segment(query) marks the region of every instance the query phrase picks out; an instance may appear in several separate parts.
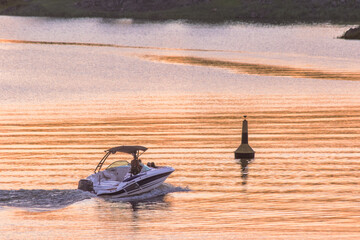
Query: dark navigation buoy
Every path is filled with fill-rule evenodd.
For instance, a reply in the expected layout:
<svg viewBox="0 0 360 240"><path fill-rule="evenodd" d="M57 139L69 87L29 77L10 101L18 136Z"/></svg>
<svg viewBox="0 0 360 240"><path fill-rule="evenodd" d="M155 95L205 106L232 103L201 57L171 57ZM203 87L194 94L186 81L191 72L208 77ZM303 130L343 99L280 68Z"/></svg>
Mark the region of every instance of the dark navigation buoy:
<svg viewBox="0 0 360 240"><path fill-rule="evenodd" d="M235 153L235 159L254 159L255 157L255 151L249 146L248 141L248 124L246 118L247 117L245 114L242 127L242 133L241 144L236 150L234 153Z"/></svg>

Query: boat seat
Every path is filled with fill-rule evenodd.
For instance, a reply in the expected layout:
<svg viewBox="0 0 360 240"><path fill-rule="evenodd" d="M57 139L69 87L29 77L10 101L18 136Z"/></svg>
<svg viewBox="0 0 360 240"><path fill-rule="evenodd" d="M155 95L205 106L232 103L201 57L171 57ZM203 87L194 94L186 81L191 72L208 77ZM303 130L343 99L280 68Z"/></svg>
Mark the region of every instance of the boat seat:
<svg viewBox="0 0 360 240"><path fill-rule="evenodd" d="M105 170L106 171L102 171L101 174L101 181L105 180L106 181L110 180L111 181L116 181L116 175L113 171Z"/></svg>
<svg viewBox="0 0 360 240"><path fill-rule="evenodd" d="M117 170L115 171L116 177L116 181L118 181L122 182L124 179L127 173L129 173L131 167L129 166L119 166L121 167L117 167L113 170Z"/></svg>

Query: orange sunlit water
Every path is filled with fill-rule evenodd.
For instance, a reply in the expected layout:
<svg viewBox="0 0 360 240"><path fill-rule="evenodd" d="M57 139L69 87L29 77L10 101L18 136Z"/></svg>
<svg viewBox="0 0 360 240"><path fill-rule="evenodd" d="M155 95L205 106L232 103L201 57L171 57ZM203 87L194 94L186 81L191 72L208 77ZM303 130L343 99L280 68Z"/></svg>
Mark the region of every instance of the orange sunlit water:
<svg viewBox="0 0 360 240"><path fill-rule="evenodd" d="M235 95L227 96L202 94L196 95L161 97L120 97L122 104L114 105L118 98L115 94L110 100L94 101L85 105L64 103L30 106L15 108L1 105L1 140L0 184L2 190L31 189L76 189L78 180L90 174L108 147L125 144L133 145L139 144L149 147L149 151L142 156L143 161L155 161L158 165L172 165L176 170L167 181L174 186L189 187L192 191L169 194L154 202L135 206L119 202L106 202L101 199L89 199L61 209L47 212L30 212L26 210L16 209L1 212L3 219L24 227L16 236L31 232L40 234L57 232L59 238L71 236L67 232L77 233L78 239L91 238L103 230L113 237L119 234L129 236L135 233L149 238L174 234L195 239L194 228L204 236L217 237L219 232L225 232L224 237L229 239L232 233L244 234L250 232L275 236L291 234L298 237L310 232L321 235L325 240L332 234L348 237L357 236L359 208L358 189L360 118L359 98L338 96L313 98L306 97L270 98L265 96L247 97ZM241 167L233 160L233 152L240 142L242 113L249 114L250 144L256 151L256 160L249 165L249 175L247 179L241 177ZM47 221L46 228L39 223Z"/></svg>
<svg viewBox="0 0 360 240"><path fill-rule="evenodd" d="M250 24L233 24L207 25L176 22L162 23L126 23L96 19L58 19L9 17L1 16L0 53L0 239L282 239L359 239L360 214L359 190L360 128L360 99L358 42L336 39L347 27L331 25L266 26ZM103 155L105 149L123 144L147 146L149 150L142 156L142 161L171 166L177 169L158 190L153 193L125 201L115 198L98 198L91 194L76 190L78 180L91 174ZM241 123L244 114L248 115L250 144L256 152L256 159L245 168L235 161L233 151L240 145ZM129 160L127 155L111 157L105 165L117 160Z"/></svg>

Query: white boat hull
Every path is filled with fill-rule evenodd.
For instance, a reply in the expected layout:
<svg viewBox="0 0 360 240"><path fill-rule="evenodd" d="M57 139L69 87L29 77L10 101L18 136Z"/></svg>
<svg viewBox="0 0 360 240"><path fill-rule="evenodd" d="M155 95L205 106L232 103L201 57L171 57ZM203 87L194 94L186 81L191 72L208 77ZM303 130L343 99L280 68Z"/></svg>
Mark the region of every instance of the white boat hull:
<svg viewBox="0 0 360 240"><path fill-rule="evenodd" d="M137 195L145 193L150 191L160 186L174 170L173 168L169 167L163 167L159 168L153 168L149 171L144 172L134 176L126 178L123 182L113 181L109 181L93 182L94 186L94 190L97 195L115 195L118 197L125 197Z"/></svg>

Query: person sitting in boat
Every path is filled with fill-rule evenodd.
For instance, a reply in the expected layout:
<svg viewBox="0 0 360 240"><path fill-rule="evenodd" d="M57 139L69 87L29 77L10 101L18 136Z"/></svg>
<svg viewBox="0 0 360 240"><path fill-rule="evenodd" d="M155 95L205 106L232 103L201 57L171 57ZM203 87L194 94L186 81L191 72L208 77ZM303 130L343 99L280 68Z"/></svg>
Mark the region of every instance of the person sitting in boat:
<svg viewBox="0 0 360 240"><path fill-rule="evenodd" d="M148 162L147 165L148 167L157 168L154 162Z"/></svg>
<svg viewBox="0 0 360 240"><path fill-rule="evenodd" d="M132 175L136 175L141 172L142 166L140 165L140 161L142 161L137 159L137 158L134 158L131 162L131 168L130 172Z"/></svg>

